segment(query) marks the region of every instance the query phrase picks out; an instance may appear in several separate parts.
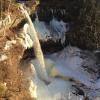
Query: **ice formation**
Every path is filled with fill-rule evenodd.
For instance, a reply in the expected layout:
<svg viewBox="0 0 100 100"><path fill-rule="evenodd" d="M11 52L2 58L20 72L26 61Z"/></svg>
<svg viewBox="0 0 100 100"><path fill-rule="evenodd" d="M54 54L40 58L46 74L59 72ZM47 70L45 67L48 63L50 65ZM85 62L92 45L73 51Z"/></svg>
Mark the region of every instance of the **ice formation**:
<svg viewBox="0 0 100 100"><path fill-rule="evenodd" d="M31 19L27 11L27 10L24 9L23 5L20 5L20 8L24 16L25 15L26 16L28 23L30 27L30 32L32 33L27 33L30 35L33 40L34 44L33 49L34 47L34 52L38 62L38 66L36 67L39 67L37 71L38 74L40 78L46 82L50 82L50 80L47 74L45 66L44 57L43 52L42 52L39 40L37 33Z"/></svg>
<svg viewBox="0 0 100 100"><path fill-rule="evenodd" d="M41 80L39 78L37 74L35 74L35 78L33 78L33 84L35 84L37 88L36 91L35 95L36 93L37 95L37 100L63 100L61 99L66 100L69 98L69 100L73 100L71 99L74 98L74 100L80 100L80 96L78 97L71 93L72 88L71 87L71 82L67 81L57 78L52 77L52 80L50 84L46 84ZM54 66L52 65L50 59L49 62L47 58L47 61L45 58L46 63L48 63L48 65L47 67L50 68L51 67L48 67L50 65ZM32 60L33 65L34 63L33 70L34 70L35 65L36 67L36 61Z"/></svg>
<svg viewBox="0 0 100 100"><path fill-rule="evenodd" d="M7 55L3 54L1 54L0 57L0 62L3 61L7 60L8 59Z"/></svg>
<svg viewBox="0 0 100 100"><path fill-rule="evenodd" d="M39 21L38 15L36 13L36 18L34 22L33 20L33 23L36 29L40 39L44 41L46 41L50 39L55 41L59 41L57 40L61 39L61 42L64 43L65 41L65 33L69 31L69 24L62 21L63 20L59 21L54 17L49 23L47 23L43 21Z"/></svg>

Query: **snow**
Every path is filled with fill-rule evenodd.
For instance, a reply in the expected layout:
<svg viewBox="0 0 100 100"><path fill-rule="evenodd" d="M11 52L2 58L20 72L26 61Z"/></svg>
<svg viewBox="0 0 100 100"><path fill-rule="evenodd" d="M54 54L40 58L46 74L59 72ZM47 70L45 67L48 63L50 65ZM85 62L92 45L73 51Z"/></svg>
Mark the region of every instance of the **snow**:
<svg viewBox="0 0 100 100"><path fill-rule="evenodd" d="M10 40L12 41L7 41L5 45L4 50L8 50L13 47L14 44L16 44L16 40Z"/></svg>
<svg viewBox="0 0 100 100"><path fill-rule="evenodd" d="M11 22L11 18L10 14L7 14L5 18L2 20L0 20L0 28L1 28L10 24L11 24L12 20Z"/></svg>
<svg viewBox="0 0 100 100"><path fill-rule="evenodd" d="M64 65L61 64L59 65L59 64L57 65L55 70L57 70L58 73L57 75L53 75L53 76L65 76L66 78L69 77L69 78L72 78L75 79L76 81L79 81L80 83L82 83L90 87L92 86L92 83L90 81L92 81L89 76L85 75L84 73L81 72L78 72L77 70L73 70L73 69L71 69L71 68L67 67L64 66ZM54 70L52 70L52 74L54 73L54 74L57 73ZM53 71L54 71L54 72ZM59 75L60 74L60 75Z"/></svg>
<svg viewBox="0 0 100 100"><path fill-rule="evenodd" d="M96 82L96 85L99 89L100 87L100 80L99 78Z"/></svg>
<svg viewBox="0 0 100 100"><path fill-rule="evenodd" d="M43 21L39 21L39 19L37 14L36 12L36 16L35 21L33 21L34 26L38 34L39 39L43 41L46 41L50 39L56 42L56 41L61 40L61 43L64 44L65 40L65 36L66 32L68 32L70 28L69 25L69 23L65 23L65 22L61 20L59 22L55 17L48 23L47 23ZM27 48L31 47L32 43L33 45L32 41L34 41L34 35L31 30L31 28L28 23L26 23L23 28L23 37L26 39L24 40L28 42L26 42L26 46Z"/></svg>
<svg viewBox="0 0 100 100"><path fill-rule="evenodd" d="M79 87L80 87L81 83L82 84L87 88L81 87L90 98L95 97L100 95L100 79L96 81L91 76L91 74L86 71L82 66L82 65L84 61L85 60L80 57L81 53L80 54L81 50L75 47L68 47L66 48L60 52L49 55L46 55L45 58L46 70L48 74L48 76L53 80L48 84L44 84L46 83L42 80L40 80L38 74L36 74L36 78L33 78L33 82L37 87L36 92L37 96L37 100L59 100L64 99L62 100L67 100L67 98L72 98L69 100L82 100L83 98L83 96L78 96L78 97L72 94L72 91L75 91L72 86L73 84ZM35 70L36 70L40 71L35 67L39 66L36 60L37 59L31 61L31 62L34 66ZM73 79L73 81L70 81L70 79ZM87 61L89 62L90 61L91 63L91 60ZM45 99L44 97L45 94Z"/></svg>
<svg viewBox="0 0 100 100"><path fill-rule="evenodd" d="M82 66L84 60L81 58L80 58L79 54L80 56L80 52L78 51L81 51L73 47L70 49L74 49L73 50L72 52L69 48L71 47L66 47L68 48L65 48L62 52L56 53L52 55L49 56L49 58L50 58L54 61L56 65L55 68L57 68L57 71L63 75L68 76L74 77L76 79L83 81L82 83L89 85L90 84L91 85L89 81L93 81L88 74L89 73L87 73L83 70L81 66Z"/></svg>

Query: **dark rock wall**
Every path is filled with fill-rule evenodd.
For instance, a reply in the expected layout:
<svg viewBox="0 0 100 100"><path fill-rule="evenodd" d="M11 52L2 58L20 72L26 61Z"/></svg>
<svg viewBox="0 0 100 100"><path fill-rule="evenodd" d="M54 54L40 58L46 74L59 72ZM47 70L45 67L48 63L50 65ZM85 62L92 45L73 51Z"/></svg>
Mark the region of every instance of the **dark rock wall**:
<svg viewBox="0 0 100 100"><path fill-rule="evenodd" d="M66 44L70 44L74 46L77 46L83 49L86 49L93 50L99 47L100 45L100 39L99 41L100 35L100 31L99 27L100 25L99 16L100 8L99 4L100 2L95 0L61 0L40 0L40 6L39 4L37 8L39 19L39 20L48 22L54 17L55 17L59 20L63 20L65 22L71 23L71 31L67 33L66 34ZM53 13L52 14L51 9L53 9ZM65 12L62 14L61 10Z"/></svg>
<svg viewBox="0 0 100 100"><path fill-rule="evenodd" d="M51 17L55 17L60 20L61 20L61 19L66 22L72 21L76 21L79 15L80 9L82 8L83 4L82 0L77 0L77 2L74 0L65 0L61 1L57 0L50 0L52 1L47 0L49 1L41 0L40 3L38 11L38 13L40 20L46 20L48 17L49 20L53 18ZM60 12L62 11L65 10L65 13L63 14ZM51 13L51 9L53 9L53 13Z"/></svg>

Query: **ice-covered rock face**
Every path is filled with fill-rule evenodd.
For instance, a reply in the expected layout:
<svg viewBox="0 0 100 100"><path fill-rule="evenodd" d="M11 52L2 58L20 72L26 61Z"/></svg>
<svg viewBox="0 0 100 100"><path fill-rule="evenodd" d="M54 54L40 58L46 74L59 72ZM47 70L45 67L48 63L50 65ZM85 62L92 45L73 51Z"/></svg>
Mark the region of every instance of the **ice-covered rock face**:
<svg viewBox="0 0 100 100"><path fill-rule="evenodd" d="M69 24L64 22L65 21L60 20L59 22L55 17L48 23L44 21L39 21L38 15L36 13L36 18L34 22L33 20L33 23L35 27L37 32L40 39L41 40L46 41L50 39L56 42L56 41L61 40L62 45L65 41L65 33L69 31Z"/></svg>

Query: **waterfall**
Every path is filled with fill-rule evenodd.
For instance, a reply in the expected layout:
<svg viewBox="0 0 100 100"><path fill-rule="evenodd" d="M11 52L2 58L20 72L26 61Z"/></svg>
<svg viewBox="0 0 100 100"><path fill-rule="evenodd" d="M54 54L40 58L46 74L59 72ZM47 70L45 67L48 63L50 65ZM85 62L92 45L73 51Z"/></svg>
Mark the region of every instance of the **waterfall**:
<svg viewBox="0 0 100 100"><path fill-rule="evenodd" d="M100 79L97 79L99 73L96 69L99 67L96 64L95 56L91 54L93 53L92 52L88 52L81 50L76 47L67 46L69 47L67 47L63 50L59 52L53 54L47 55L45 55L45 60L44 58L39 41L37 34L38 32L40 36L40 38L49 40L48 39L46 36L49 36L49 38L53 38L55 40L62 39L60 38L65 36L64 35L68 28L64 27L68 24L66 22L65 24L62 20L58 21L54 16L53 19L48 23L47 23L43 21L39 21L38 15L36 15L36 18L34 22L32 22L30 17L26 10L21 6L22 13L25 14L26 17L28 21L28 23L27 25L26 23L26 28L28 24L28 29L30 30L29 33L28 33L31 38L33 42L34 52L35 50L36 59L31 60L31 62L34 66L36 70L35 76L30 83L30 92L33 96L34 92L32 88L34 83L36 86L35 94L37 98L37 100L62 100L60 99L67 100L68 97L68 100L83 100L85 95L89 96L90 97L95 97L99 95L100 95ZM44 82L50 82L49 84L45 84ZM65 12L63 9L62 14L66 13ZM53 12L57 12L55 9L55 11L51 9ZM27 33L27 29L24 27L26 30ZM31 75L32 77L34 76L32 75ZM52 77L52 82L51 80ZM44 97L45 94L45 99ZM45 66L46 64L46 68ZM31 83L32 81L32 85Z"/></svg>
<svg viewBox="0 0 100 100"><path fill-rule="evenodd" d="M47 73L45 69L45 65L44 58L41 48L40 43L38 38L37 33L35 29L31 19L28 13L23 7L22 4L20 7L23 15L25 15L27 19L31 30L31 34L29 35L33 36L32 39L33 37L34 47L33 45L34 49L35 55L38 61L39 66L37 67L39 68L35 68L38 70L36 70L38 74L41 79L47 82L51 82L50 81L48 77Z"/></svg>

